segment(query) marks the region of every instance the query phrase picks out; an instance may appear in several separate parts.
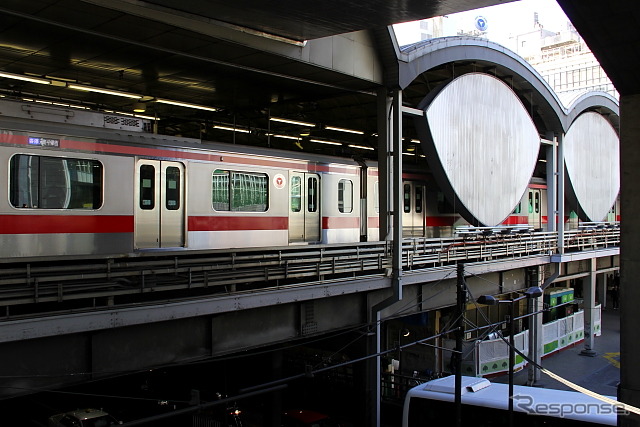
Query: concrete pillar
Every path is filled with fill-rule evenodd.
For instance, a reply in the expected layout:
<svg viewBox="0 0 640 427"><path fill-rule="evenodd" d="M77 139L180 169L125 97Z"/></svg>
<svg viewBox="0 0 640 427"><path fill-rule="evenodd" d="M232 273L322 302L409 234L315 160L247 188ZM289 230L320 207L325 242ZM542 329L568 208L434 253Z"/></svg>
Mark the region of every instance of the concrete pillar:
<svg viewBox="0 0 640 427"><path fill-rule="evenodd" d="M621 246L620 257L621 261L620 286L620 340L621 362L621 382L619 388L619 397L623 402L640 407L640 365L637 361L640 354L640 341L638 337L638 325L640 325L640 311L637 307L640 297L640 286L637 286L637 279L640 275L640 222L636 218L640 210L640 193L636 190L640 180L640 95L624 95L620 99L621 135L620 143L621 163ZM640 416L630 415L618 418L623 427L640 426Z"/></svg>
<svg viewBox="0 0 640 427"><path fill-rule="evenodd" d="M596 277L596 258L590 258L590 275L582 279L583 289L584 313L584 348L580 354L587 356L595 356L595 350L594 352L595 343L593 329L595 317L595 299Z"/></svg>
<svg viewBox="0 0 640 427"><path fill-rule="evenodd" d="M604 310L606 306L606 274L598 274L596 277L596 286L598 299L597 297L597 304L601 305L602 310Z"/></svg>
<svg viewBox="0 0 640 427"><path fill-rule="evenodd" d="M381 368L381 357L379 356L368 359L367 364L366 382L367 396L365 407L368 409L366 424L375 427L380 425L381 382L382 371ZM380 312L372 309L371 315L369 319L370 331L367 337L367 354L380 354L381 350L381 325Z"/></svg>
<svg viewBox="0 0 640 427"><path fill-rule="evenodd" d="M381 321L380 312L385 308L402 299L402 213L400 209L403 203L402 180L402 91L398 90L393 91L391 98L387 89L379 89L378 94L378 122L379 136L378 140L380 205L380 240L392 240L393 249L392 272L392 281L393 295L381 302L371 307L368 315L370 328L368 343L368 353L378 355L369 359L369 365L367 369L367 390L368 398L367 425L377 427L381 425L381 347Z"/></svg>
<svg viewBox="0 0 640 427"><path fill-rule="evenodd" d="M543 314L541 313L529 317L529 358L539 365L542 365L542 356L544 351L543 346ZM534 386L541 380L541 371L532 364L528 364L528 376L527 385ZM542 310L543 306L543 296L536 298L529 298L527 301L528 306L527 313L536 313ZM544 277L543 266L538 266L538 284L531 283L530 286L538 285L542 287Z"/></svg>
<svg viewBox="0 0 640 427"><path fill-rule="evenodd" d="M391 130L392 124L389 120L391 111L392 99L388 94L386 88L381 88L377 94L377 100L378 148L378 166L379 200L379 240L386 240L390 239L392 220L391 214L392 210L392 182L391 178L392 164L392 149Z"/></svg>
<svg viewBox="0 0 640 427"><path fill-rule="evenodd" d="M556 198L558 177L557 172L557 145L555 136L553 132L549 132L544 136L549 140L553 141L553 145L547 145L546 147L547 197L547 214L548 220L547 227L547 231L556 231L558 225L557 220L558 216L557 205L557 196Z"/></svg>
<svg viewBox="0 0 640 427"><path fill-rule="evenodd" d="M564 144L563 139L564 135L560 135L558 139L557 156L557 189L556 193L557 199L558 225L557 229L558 231L558 254L564 254L564 240L565 218L564 192L565 182Z"/></svg>

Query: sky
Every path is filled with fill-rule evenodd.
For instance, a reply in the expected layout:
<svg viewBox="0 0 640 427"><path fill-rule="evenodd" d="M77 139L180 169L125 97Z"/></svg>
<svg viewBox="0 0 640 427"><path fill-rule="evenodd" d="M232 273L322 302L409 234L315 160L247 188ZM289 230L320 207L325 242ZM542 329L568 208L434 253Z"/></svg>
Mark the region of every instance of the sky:
<svg viewBox="0 0 640 427"><path fill-rule="evenodd" d="M448 15L443 20L445 35L455 35L459 29L471 30L475 27L476 18L481 16L485 19L487 26L487 38L509 48L509 37L534 30L534 12L538 12L538 19L544 28L555 32L565 30L568 19L555 0L520 0L500 5L483 8L456 14ZM416 24L405 23L394 26L398 41L401 46L419 41L419 35Z"/></svg>

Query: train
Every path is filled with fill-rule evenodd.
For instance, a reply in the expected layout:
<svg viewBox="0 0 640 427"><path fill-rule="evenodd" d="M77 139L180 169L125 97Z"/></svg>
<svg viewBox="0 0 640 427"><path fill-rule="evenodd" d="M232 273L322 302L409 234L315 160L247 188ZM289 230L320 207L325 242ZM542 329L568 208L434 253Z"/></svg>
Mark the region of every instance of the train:
<svg viewBox="0 0 640 427"><path fill-rule="evenodd" d="M617 425L618 415L628 414L621 406L611 403L616 398L611 396L603 396L609 400L604 402L592 396L573 391L559 390L515 385L513 395L513 412L509 412L509 385L501 383L492 383L484 378L462 376L460 415L464 425L472 424L477 426L506 427L516 425L523 427L536 427L543 426L564 427ZM451 375L424 383L414 387L408 391L404 402L402 427L417 427L455 423L456 410L455 399L455 376Z"/></svg>
<svg viewBox="0 0 640 427"><path fill-rule="evenodd" d="M3 113L0 123L0 162L7 166L0 189L0 256L9 259L31 257L127 254L142 251L177 249L191 250L343 243L378 240L380 211L378 169L375 162L330 156L210 142L194 139L165 136L138 130L144 120L92 112L91 127L70 120L52 121ZM459 226L467 224L438 188L425 167L407 168L403 176L403 236L408 237L451 237ZM513 213L503 221L505 225L529 225L536 230L546 225L546 184L535 177ZM81 114L75 113L75 120L80 121Z"/></svg>

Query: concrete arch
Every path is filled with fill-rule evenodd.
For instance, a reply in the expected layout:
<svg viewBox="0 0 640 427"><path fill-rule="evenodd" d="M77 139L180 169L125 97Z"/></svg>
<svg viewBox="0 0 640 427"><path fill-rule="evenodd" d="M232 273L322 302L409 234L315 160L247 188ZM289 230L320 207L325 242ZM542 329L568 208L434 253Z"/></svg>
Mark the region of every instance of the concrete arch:
<svg viewBox="0 0 640 427"><path fill-rule="evenodd" d="M503 46L487 40L470 37L444 37L415 44L398 51L399 69L399 86L403 89L410 85L420 74L438 66L458 61L480 61L496 65L509 70L514 74L531 85L533 93L537 94L536 103L542 106L546 111L553 112L553 123L547 123L548 127L557 132L565 132L568 128L566 121L566 111L558 97L533 67L515 53Z"/></svg>
<svg viewBox="0 0 640 427"><path fill-rule="evenodd" d="M509 70L529 84L537 95L537 104L544 103L545 110L554 112L554 123L548 123L550 130L559 133L566 133L574 120L583 112L587 110L600 109L609 114L609 120L615 128L619 130L619 103L614 97L604 92L587 92L574 99L571 105L565 106L557 95L543 78L529 63L512 51L497 43L482 39L470 37L443 37L414 44L397 51L399 67L398 84L401 89L408 87L420 74L438 66L458 61L470 61L475 60L493 64Z"/></svg>
<svg viewBox="0 0 640 427"><path fill-rule="evenodd" d="M617 99L611 95L605 92L595 91L591 91L580 94L567 105L567 119L569 127L582 113L596 109L607 119L618 133L620 128L619 103Z"/></svg>
<svg viewBox="0 0 640 427"><path fill-rule="evenodd" d="M567 106L531 65L512 51L496 43L481 39L468 37L447 37L418 43L397 51L399 65L398 82L400 89L405 89L424 72L449 63L477 61L482 65L496 66L502 75L516 75L520 89L531 93L531 103L540 108L542 119L540 133L546 134L550 132L569 137L567 144L577 137L589 143L582 143L581 147L588 147L589 153L606 150L597 157L602 160L597 166L586 160L589 156L582 152L580 147L566 153L567 176L571 186L566 190L578 211L585 212L584 220L601 220L603 213L609 209L619 190L618 172L616 157L618 152L617 137L606 131L605 120L619 133L619 103L613 96L603 92L588 92L575 96ZM482 194L475 188L467 194L456 190L474 187L445 173L436 173L436 177L449 196L459 201L462 206L472 205L473 195ZM482 219L488 215L479 215L480 209L463 211L463 215L470 223L496 223ZM429 93L417 108L422 109L439 97L440 90L451 85L451 80ZM424 120L416 119L416 126L421 139L430 140L434 145L432 131L421 128ZM438 153L436 149L428 158L434 171L447 170L446 165L438 164ZM452 143L464 153L470 150L466 139L457 147L448 134L447 139L442 145L450 148ZM456 99L447 102L463 102L465 107L478 102L459 95ZM491 117L477 119L474 129L484 127ZM471 177L471 183L481 182L481 171ZM512 171L501 175L502 181L507 181L514 176ZM499 212L489 211L495 216L511 210L510 204ZM475 85L462 91L467 95L475 91ZM488 152L489 143L475 157L482 158L482 153ZM509 163L511 157L502 159L498 163L503 165ZM446 121L447 115L436 119L437 123ZM493 164L493 155L483 163ZM469 112L464 116L468 118L474 115ZM498 132L505 130L498 126ZM448 115L456 115L449 110ZM579 126L571 126L578 122Z"/></svg>

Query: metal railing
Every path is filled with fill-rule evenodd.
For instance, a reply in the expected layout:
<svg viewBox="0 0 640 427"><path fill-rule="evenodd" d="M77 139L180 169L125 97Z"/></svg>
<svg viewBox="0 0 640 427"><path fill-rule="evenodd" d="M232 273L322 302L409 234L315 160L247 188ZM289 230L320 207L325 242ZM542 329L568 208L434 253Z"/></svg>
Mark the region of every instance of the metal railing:
<svg viewBox="0 0 640 427"><path fill-rule="evenodd" d="M88 258L53 258L22 261L0 260L0 306L4 306L8 316L11 306L32 306L44 303L81 302L84 306L153 301L159 299L265 290L284 287L305 286L348 278L376 276L382 278L391 266L391 242L363 242L350 244L294 246L270 248L197 251L162 251ZM507 229L479 230L448 238L408 238L403 240L403 268L407 270L422 270L454 264L458 262L481 262L557 253L559 236L554 232L538 232L513 228ZM564 232L564 251L584 251L619 246L621 232L615 227L596 227ZM56 305L41 310L68 309Z"/></svg>

